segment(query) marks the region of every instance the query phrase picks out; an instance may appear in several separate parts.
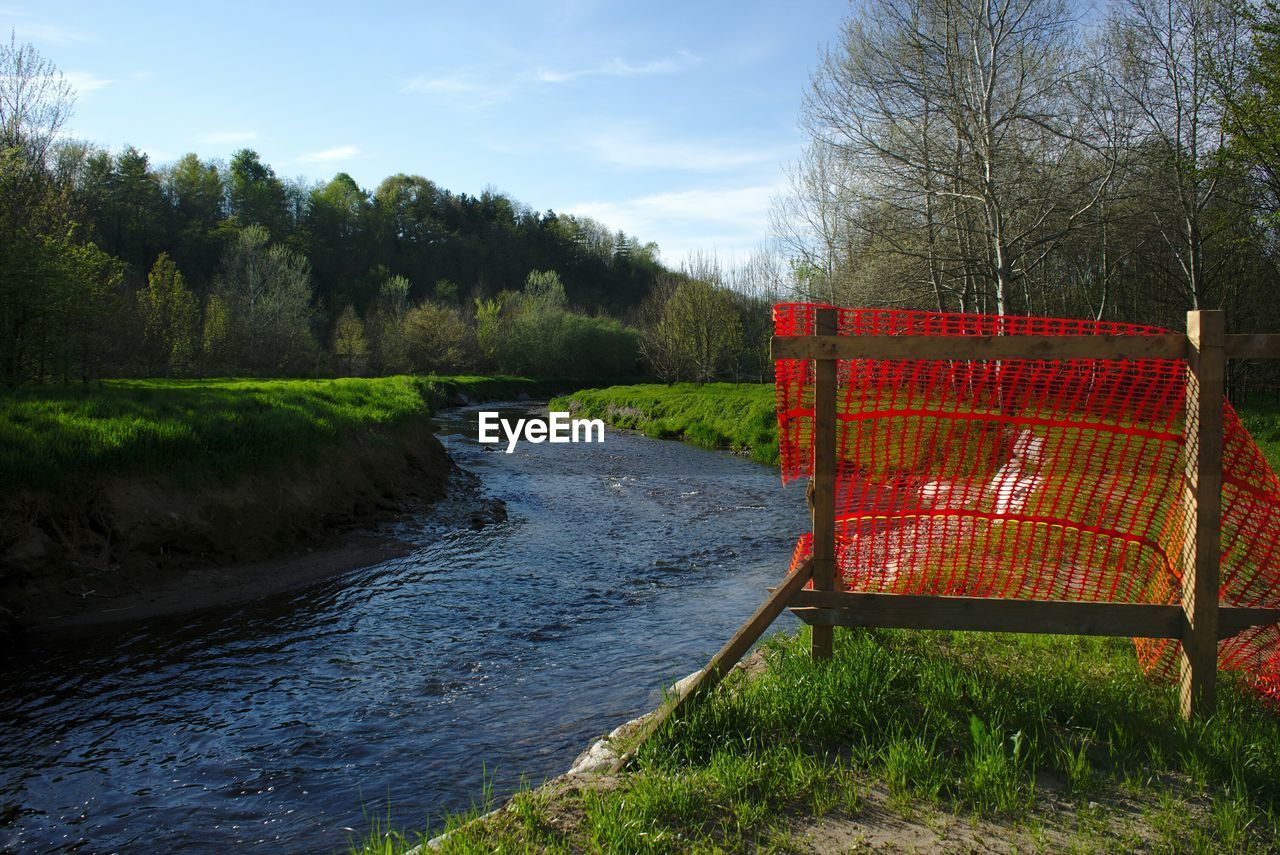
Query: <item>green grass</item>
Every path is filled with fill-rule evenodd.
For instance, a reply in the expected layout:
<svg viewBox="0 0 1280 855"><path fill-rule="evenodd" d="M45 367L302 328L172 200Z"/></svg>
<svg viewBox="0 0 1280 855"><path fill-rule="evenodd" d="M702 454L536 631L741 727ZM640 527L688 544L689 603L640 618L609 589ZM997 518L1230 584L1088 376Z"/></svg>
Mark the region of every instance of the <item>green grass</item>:
<svg viewBox="0 0 1280 855"><path fill-rule="evenodd" d="M909 817L925 812L1033 831L1047 821L1043 806L1053 800L1060 831L1079 852L1137 847L1168 852L1267 852L1280 837L1280 716L1225 678L1217 716L1203 723L1183 723L1172 687L1145 679L1136 666L1132 644L1124 640L961 633L839 630L832 662L815 664L808 655L808 634L775 637L767 644L768 670L753 680L733 679L682 720L640 748L634 770L616 786L550 795L531 790L517 794L508 810L469 826L454 822L443 852L526 851L792 851L789 825L830 814L859 818L873 786L887 790L889 809ZM1146 806L1135 819L1117 806L1125 801Z"/></svg>
<svg viewBox="0 0 1280 855"><path fill-rule="evenodd" d="M179 478L228 477L287 464L313 462L327 449L355 433L419 420L460 392L479 400L513 397L519 389L538 391L538 384L521 377L417 377L399 376L373 379L285 380L110 380L86 386L29 389L0 397L0 486L71 490L95 477L110 474L165 474Z"/></svg>
<svg viewBox="0 0 1280 855"><path fill-rule="evenodd" d="M1260 447L1273 471L1280 472L1280 404L1259 404L1238 408L1241 421Z"/></svg>
<svg viewBox="0 0 1280 855"><path fill-rule="evenodd" d="M664 385L649 384L582 390L551 402L552 409L573 409L580 417L599 418L616 427L640 431L653 438L678 438L706 448L731 450L748 454L757 461L777 465L778 445L774 387L770 384L740 384L714 383L700 386L691 384Z"/></svg>

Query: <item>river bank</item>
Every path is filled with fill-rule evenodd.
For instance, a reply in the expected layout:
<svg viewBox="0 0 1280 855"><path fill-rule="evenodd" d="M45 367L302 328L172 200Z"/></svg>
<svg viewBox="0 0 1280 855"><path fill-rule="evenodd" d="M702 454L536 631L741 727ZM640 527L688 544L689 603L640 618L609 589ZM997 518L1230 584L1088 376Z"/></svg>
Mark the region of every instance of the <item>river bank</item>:
<svg viewBox="0 0 1280 855"><path fill-rule="evenodd" d="M552 400L551 408L567 410L580 417L602 419L611 426L640 432L652 438L679 439L707 449L731 451L765 464L778 465L778 451L776 405L773 384L742 384L714 383L702 385L684 383L675 385L643 384L581 390Z"/></svg>
<svg viewBox="0 0 1280 855"><path fill-rule="evenodd" d="M404 546L368 530L371 525L423 510L453 490L476 492L457 472L432 430L431 417L441 406L546 392L544 385L521 377L390 378L324 381L114 381L97 387L35 391L7 398L0 407L0 433L6 441L0 471L7 488L0 499L0 633L41 631L240 602L390 557ZM454 511L482 520L496 512L476 498L474 511Z"/></svg>
<svg viewBox="0 0 1280 855"><path fill-rule="evenodd" d="M1140 675L1128 640L840 629L830 663L814 663L808 654L809 632L773 636L756 655L753 667L740 670L683 721L640 746L631 767L618 775L583 763L575 771L519 793L503 806L485 805L418 838L379 830L353 852L638 851L889 851L1271 852L1280 833L1280 718L1239 685L1224 685L1218 714L1210 723L1184 724L1171 689ZM594 756L629 752L632 727L620 729L610 752L595 745ZM431 847L415 849L435 833Z"/></svg>

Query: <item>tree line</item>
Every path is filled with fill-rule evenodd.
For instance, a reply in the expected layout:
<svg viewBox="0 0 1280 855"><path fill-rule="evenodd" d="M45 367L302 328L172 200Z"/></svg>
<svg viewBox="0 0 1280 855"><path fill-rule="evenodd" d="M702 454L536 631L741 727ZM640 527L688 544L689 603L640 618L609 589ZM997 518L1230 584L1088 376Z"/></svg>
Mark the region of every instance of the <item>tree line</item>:
<svg viewBox="0 0 1280 855"><path fill-rule="evenodd" d="M0 384L81 380L107 376L285 375L422 371L500 370L583 376L634 376L641 368L640 333L620 321L644 301L658 281L677 275L658 262L657 247L585 217L535 211L496 191L456 194L419 175L396 174L368 191L343 172L324 184L282 178L251 149L241 149L225 163L189 154L162 166L131 146L115 153L61 137L75 94L53 64L12 36L0 53Z"/></svg>
<svg viewBox="0 0 1280 855"><path fill-rule="evenodd" d="M656 246L584 218L530 209L500 193L456 194L421 176L396 174L367 190L343 172L323 184L282 178L250 148L221 163L191 154L159 167L132 147L115 153L60 137L75 94L55 68L28 45L0 45L0 384L123 375L321 374L493 370L588 378L646 373L664 381L768 380L769 306L779 300L1098 318L1180 327L1189 308L1225 308L1233 330L1269 330L1280 326L1280 302L1269 298L1280 283L1280 10L1274 0L1113 0L1084 21L1065 0L859 0L813 75L801 109L807 146L771 216L774 245L733 266L696 254L674 271L659 263Z"/></svg>
<svg viewBox="0 0 1280 855"><path fill-rule="evenodd" d="M813 76L801 115L809 146L791 173L790 192L774 207L774 228L793 262L798 290L807 296L836 303L1096 318L1181 326L1188 308L1225 308L1234 329L1263 330L1277 327L1280 248L1280 14L1275 3L1230 0L1112 0L1085 22L1065 0L860 0Z"/></svg>

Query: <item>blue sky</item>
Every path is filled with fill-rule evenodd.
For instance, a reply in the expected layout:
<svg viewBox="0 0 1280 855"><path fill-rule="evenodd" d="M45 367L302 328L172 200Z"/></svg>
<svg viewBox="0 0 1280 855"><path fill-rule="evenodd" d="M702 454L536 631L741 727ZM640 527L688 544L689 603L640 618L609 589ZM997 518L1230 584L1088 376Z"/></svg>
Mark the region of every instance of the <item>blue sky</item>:
<svg viewBox="0 0 1280 855"><path fill-rule="evenodd" d="M393 172L419 173L456 192L503 191L531 207L587 215L660 245L665 260L677 264L689 251L713 251L726 261L742 257L768 237L768 201L784 187L784 165L798 157L804 141L796 126L800 102L821 48L835 39L848 7L842 2L589 2L473 2L371 3L357 11L353 3L99 3L0 4L0 27L13 30L66 73L80 93L69 133L115 150L132 143L163 164L189 151L222 159L243 145L256 149L280 174L325 180L344 170L368 189Z"/></svg>

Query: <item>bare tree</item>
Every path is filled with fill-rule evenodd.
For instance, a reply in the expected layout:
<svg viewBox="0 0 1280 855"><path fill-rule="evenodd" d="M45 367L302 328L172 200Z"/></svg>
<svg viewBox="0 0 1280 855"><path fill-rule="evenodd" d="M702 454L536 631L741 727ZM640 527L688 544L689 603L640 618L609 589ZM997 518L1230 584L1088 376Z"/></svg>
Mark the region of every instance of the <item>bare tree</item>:
<svg viewBox="0 0 1280 855"><path fill-rule="evenodd" d="M1221 200L1224 172L1221 154L1227 138L1225 107L1241 89L1248 50L1246 23L1239 4L1225 0L1117 0L1107 25L1114 79L1138 121L1134 167L1160 203L1149 207L1161 237L1176 260L1180 275L1178 280L1192 309L1208 305L1216 286L1206 261L1206 246L1214 236L1210 209Z"/></svg>
<svg viewBox="0 0 1280 855"><path fill-rule="evenodd" d="M71 114L75 98L74 91L65 77L52 63L40 56L31 44L18 44L12 31L8 45L0 44L0 149L19 149L24 159L33 164L44 164L53 142Z"/></svg>
<svg viewBox="0 0 1280 855"><path fill-rule="evenodd" d="M838 277L846 262L854 212L851 202L851 175L838 150L821 139L813 139L801 159L788 170L789 191L773 201L770 213L772 232L796 265L794 272L803 297L833 303L838 300Z"/></svg>
<svg viewBox="0 0 1280 855"><path fill-rule="evenodd" d="M61 73L29 44L18 44L12 32L8 44L0 44L0 382L15 382L25 374L44 371L40 361L44 352L63 350L63 338L52 331L60 324L65 325L85 304L84 300L62 299L72 290L49 262L44 238L67 233L64 211L54 201L48 161L51 145L70 114L74 98L70 86Z"/></svg>
<svg viewBox="0 0 1280 855"><path fill-rule="evenodd" d="M773 362L770 356L770 342L773 331L772 309L774 304L780 301L786 289L785 260L776 252L766 248L760 248L753 252L745 262L730 269L725 277L729 287L738 300L741 329L741 356L737 361L744 375L751 376L758 382L766 382L772 379Z"/></svg>
<svg viewBox="0 0 1280 855"><path fill-rule="evenodd" d="M667 317L666 308L678 284L672 277L664 277L653 286L634 314L632 321L642 332L640 347L641 355L655 376L666 383L673 383L688 377L691 373L680 328Z"/></svg>
<svg viewBox="0 0 1280 855"><path fill-rule="evenodd" d="M805 103L805 126L816 142L837 152L866 186L863 195L877 202L876 215L854 219L881 250L922 260L919 270L940 309L958 303L960 308L979 308L985 290L990 293L995 311L1011 311L1015 284L1037 267L1067 235L1086 222L1115 174L1117 154L1094 133L1088 105L1079 97L1094 66L1085 59L1078 29L1062 0L864 0L846 27L840 47L826 56Z"/></svg>

